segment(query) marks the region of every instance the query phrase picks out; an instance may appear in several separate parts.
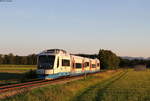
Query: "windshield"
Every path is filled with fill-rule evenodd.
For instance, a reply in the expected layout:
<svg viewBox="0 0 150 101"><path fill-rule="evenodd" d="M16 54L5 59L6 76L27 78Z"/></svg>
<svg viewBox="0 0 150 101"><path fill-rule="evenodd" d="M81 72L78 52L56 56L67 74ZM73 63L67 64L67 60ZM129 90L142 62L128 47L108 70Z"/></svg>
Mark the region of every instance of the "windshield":
<svg viewBox="0 0 150 101"><path fill-rule="evenodd" d="M39 56L38 61L38 68L41 69L53 69L54 64L55 56L43 55L41 56Z"/></svg>

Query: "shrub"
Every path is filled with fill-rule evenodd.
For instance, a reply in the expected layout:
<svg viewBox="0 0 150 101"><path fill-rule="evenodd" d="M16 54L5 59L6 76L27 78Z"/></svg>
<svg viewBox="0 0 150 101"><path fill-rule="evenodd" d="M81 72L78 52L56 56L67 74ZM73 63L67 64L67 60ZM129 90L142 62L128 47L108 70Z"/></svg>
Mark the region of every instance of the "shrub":
<svg viewBox="0 0 150 101"><path fill-rule="evenodd" d="M24 74L23 79L22 77L21 82L27 81L31 79L36 79L37 77L36 71L31 69L32 70L30 70Z"/></svg>
<svg viewBox="0 0 150 101"><path fill-rule="evenodd" d="M99 52L98 56L100 60L101 64L101 69L117 69L119 66L120 60L118 56L116 54L109 50L105 50L101 49Z"/></svg>

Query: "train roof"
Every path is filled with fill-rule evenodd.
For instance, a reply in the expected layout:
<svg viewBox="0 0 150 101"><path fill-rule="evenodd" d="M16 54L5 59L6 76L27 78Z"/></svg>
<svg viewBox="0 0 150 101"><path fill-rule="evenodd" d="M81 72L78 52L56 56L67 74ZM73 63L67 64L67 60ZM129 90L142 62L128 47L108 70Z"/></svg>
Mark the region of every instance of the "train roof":
<svg viewBox="0 0 150 101"><path fill-rule="evenodd" d="M38 54L39 55L54 55L58 54L65 55L70 55L75 56L81 58L86 58L93 59L97 59L97 55L96 54L92 55L86 54L74 54L66 53L68 52L62 49L48 49L46 50L45 50Z"/></svg>
<svg viewBox="0 0 150 101"><path fill-rule="evenodd" d="M98 59L98 58L97 54L71 54L73 55L82 57L87 58L94 59Z"/></svg>
<svg viewBox="0 0 150 101"><path fill-rule="evenodd" d="M65 50L61 49L48 49L50 50L46 50L46 52L51 53L59 53L60 52L67 53Z"/></svg>
<svg viewBox="0 0 150 101"><path fill-rule="evenodd" d="M52 55L57 54L66 54L68 53L64 50L60 49L47 49L49 50L45 50L38 54L40 55L44 55L45 54L49 55L52 54L50 55L54 54Z"/></svg>

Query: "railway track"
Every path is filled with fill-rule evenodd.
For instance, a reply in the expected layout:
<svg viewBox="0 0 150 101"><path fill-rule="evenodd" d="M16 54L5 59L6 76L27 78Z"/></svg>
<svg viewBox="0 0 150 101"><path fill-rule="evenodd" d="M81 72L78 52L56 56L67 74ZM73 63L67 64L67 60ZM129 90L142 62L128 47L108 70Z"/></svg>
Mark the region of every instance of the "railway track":
<svg viewBox="0 0 150 101"><path fill-rule="evenodd" d="M46 82L48 80L41 80L37 81L34 81L22 83L16 84L14 84L3 86L0 87L0 93L5 92L10 90L17 89L25 87L28 87L30 85L42 83L42 82Z"/></svg>
<svg viewBox="0 0 150 101"><path fill-rule="evenodd" d="M6 86L1 86L0 89L0 99L4 99L4 98L8 97L21 93L30 91L35 88L46 86L49 84L51 85L63 83L68 82L79 79L84 78L80 76L81 77L69 77L65 78L65 77L57 79L51 80L42 80L31 82L22 83L18 84L14 84Z"/></svg>
<svg viewBox="0 0 150 101"><path fill-rule="evenodd" d="M2 86L6 86L20 83L21 80L19 79L10 79L6 80L0 80L0 89ZM22 83L34 81L41 80L39 79L27 79L29 80L24 80Z"/></svg>
<svg viewBox="0 0 150 101"><path fill-rule="evenodd" d="M4 92L11 91L18 89L27 88L32 87L39 86L47 84L56 83L61 81L61 82L65 80L65 81L70 79L74 79L83 77L83 75L79 75L81 76L77 76L65 77L60 78L51 80L41 80L28 82L15 84L8 85L4 86L0 86L0 94Z"/></svg>

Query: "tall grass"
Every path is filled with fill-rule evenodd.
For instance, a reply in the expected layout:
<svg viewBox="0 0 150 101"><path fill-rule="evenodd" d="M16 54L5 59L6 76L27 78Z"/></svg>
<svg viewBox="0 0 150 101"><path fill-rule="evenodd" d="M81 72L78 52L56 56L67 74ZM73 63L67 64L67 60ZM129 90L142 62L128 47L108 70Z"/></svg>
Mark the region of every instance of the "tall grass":
<svg viewBox="0 0 150 101"><path fill-rule="evenodd" d="M131 70L128 71L128 72L124 74L114 78L108 80L102 83L96 85L92 88L89 90L84 91L77 99L77 101L150 101L150 70L144 71L138 71L138 72Z"/></svg>
<svg viewBox="0 0 150 101"><path fill-rule="evenodd" d="M93 76L87 76L87 78L86 79L82 79L80 80L74 81L67 83L56 85L51 85L46 87L42 87L37 89L31 90L33 91L26 92L22 94L17 95L9 98L7 98L1 101L68 101L75 100L77 96L78 96L84 92L82 91L84 91L90 87L99 83L100 83L105 80L110 78L115 75L117 75L122 71L117 71L119 72L105 72L97 74Z"/></svg>
<svg viewBox="0 0 150 101"><path fill-rule="evenodd" d="M28 92L24 92L23 94L19 94L15 96L1 100L4 101L150 101L150 70L144 71L136 71L129 69L131 70L127 70L123 71L119 70L119 71L114 73L109 71L98 74L96 74L93 76L87 76L87 78L62 84L52 85L44 87L38 88Z"/></svg>
<svg viewBox="0 0 150 101"><path fill-rule="evenodd" d="M111 84L104 92L102 100L103 99L105 101L114 101L114 98L117 101L150 101L150 70L144 71L140 71L136 72L138 71L129 70L129 72L123 77L119 80Z"/></svg>

